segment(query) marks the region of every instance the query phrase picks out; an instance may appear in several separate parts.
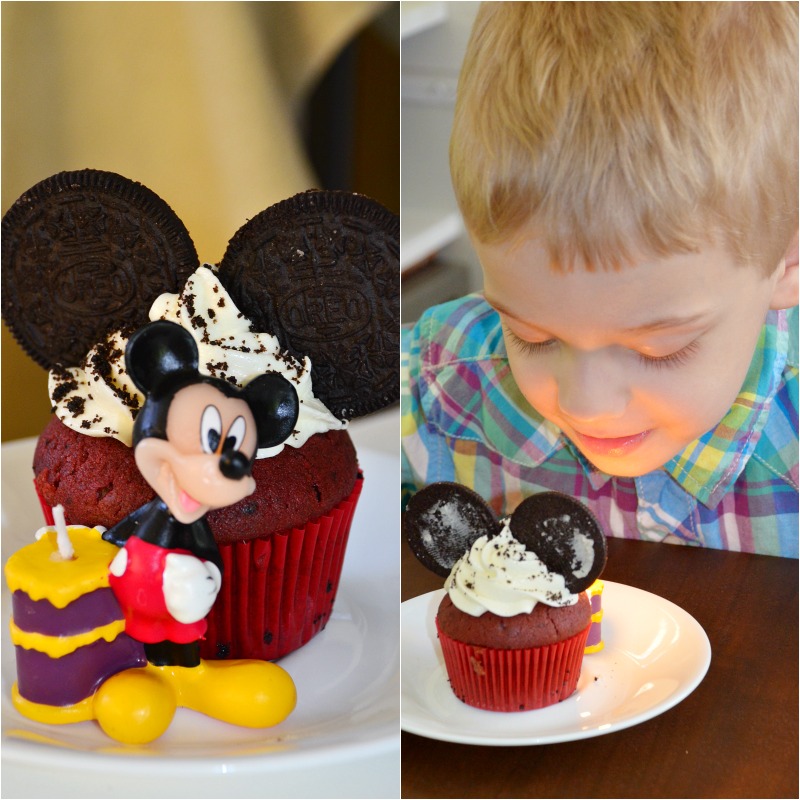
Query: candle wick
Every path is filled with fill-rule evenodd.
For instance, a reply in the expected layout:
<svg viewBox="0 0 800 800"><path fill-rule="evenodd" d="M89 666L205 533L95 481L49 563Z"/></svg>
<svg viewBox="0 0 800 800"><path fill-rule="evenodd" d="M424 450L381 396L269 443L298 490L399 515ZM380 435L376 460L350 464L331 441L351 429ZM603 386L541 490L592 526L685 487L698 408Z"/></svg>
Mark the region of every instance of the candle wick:
<svg viewBox="0 0 800 800"><path fill-rule="evenodd" d="M63 506L59 504L52 509L55 524L58 550L60 555L63 560L71 560L74 556L74 549L66 525Z"/></svg>

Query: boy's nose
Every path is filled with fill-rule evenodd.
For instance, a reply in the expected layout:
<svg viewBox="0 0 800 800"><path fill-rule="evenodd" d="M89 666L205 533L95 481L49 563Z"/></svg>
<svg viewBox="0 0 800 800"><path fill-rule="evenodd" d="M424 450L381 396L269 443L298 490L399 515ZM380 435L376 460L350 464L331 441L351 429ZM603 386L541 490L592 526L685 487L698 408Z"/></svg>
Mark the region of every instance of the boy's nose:
<svg viewBox="0 0 800 800"><path fill-rule="evenodd" d="M557 376L558 406L562 413L572 421L589 423L605 420L611 420L621 417L627 409L629 398L629 389L622 374L604 350L594 352L573 352L565 355L560 364Z"/></svg>

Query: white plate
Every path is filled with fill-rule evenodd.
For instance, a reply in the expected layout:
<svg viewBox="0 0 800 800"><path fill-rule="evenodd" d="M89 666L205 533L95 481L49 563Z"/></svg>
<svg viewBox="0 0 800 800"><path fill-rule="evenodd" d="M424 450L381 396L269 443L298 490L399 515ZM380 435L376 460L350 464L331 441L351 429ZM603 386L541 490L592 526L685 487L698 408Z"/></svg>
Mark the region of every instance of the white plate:
<svg viewBox="0 0 800 800"><path fill-rule="evenodd" d="M336 605L326 629L304 647L280 661L298 686L298 706L288 719L273 729L255 730L224 724L189 710L179 709L167 733L150 745L143 747L122 746L107 738L93 722L51 727L33 722L18 714L10 700L10 688L15 678L15 659L9 636L10 594L3 584L2 681L2 764L4 797L295 797L399 797L399 585L398 524L389 524L386 510L397 507L398 460L387 453L362 447L355 435L366 484L355 516ZM2 529L3 563L13 551L33 540L33 533L43 522L32 485L31 460L34 443L32 439L2 446Z"/></svg>
<svg viewBox="0 0 800 800"><path fill-rule="evenodd" d="M429 593L403 602L401 615L402 695L402 729L433 739L472 744L509 746L555 743L601 735L638 724L666 711L690 694L703 679L710 663L711 651L707 636L697 621L682 609L661 597L627 585L604 581L602 634L606 645L602 651L585 657L577 690L570 698L556 705L528 712L502 713L477 709L460 702L450 689L435 629L435 615L444 590Z"/></svg>

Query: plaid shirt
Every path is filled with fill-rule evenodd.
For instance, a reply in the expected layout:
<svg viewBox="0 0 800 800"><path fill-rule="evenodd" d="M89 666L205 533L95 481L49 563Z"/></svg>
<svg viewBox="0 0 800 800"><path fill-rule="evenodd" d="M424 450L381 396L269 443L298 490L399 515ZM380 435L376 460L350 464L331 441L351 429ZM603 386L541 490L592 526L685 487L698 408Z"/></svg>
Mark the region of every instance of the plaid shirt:
<svg viewBox="0 0 800 800"><path fill-rule="evenodd" d="M731 410L715 427L658 470L636 478L612 477L595 469L554 424L543 419L524 399L512 378L498 315L478 294L429 309L412 329L403 330L402 385L403 501L419 487L435 481L454 481L477 490L500 516L511 513L524 497L544 489L564 492L587 503L609 535L792 557L798 557L797 309L769 313L744 384Z"/></svg>

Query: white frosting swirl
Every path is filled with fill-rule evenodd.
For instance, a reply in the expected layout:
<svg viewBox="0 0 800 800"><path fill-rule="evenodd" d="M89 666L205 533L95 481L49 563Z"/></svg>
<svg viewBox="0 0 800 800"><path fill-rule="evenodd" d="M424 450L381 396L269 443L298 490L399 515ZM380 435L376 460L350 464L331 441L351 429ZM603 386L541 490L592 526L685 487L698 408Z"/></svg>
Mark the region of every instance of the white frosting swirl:
<svg viewBox="0 0 800 800"><path fill-rule="evenodd" d="M470 549L453 567L445 583L445 587L454 605L466 614L477 617L488 611L504 618L523 613L530 613L538 602L555 607L575 605L580 595L571 593L566 587L564 577L550 571L538 557L513 537L507 520L505 519L502 531L493 538L485 535L476 540Z"/></svg>
<svg viewBox="0 0 800 800"><path fill-rule="evenodd" d="M253 332L250 323L237 308L209 265L203 265L189 278L181 294L164 293L153 303L149 315L151 321L165 319L178 323L193 335L199 350L199 370L203 374L229 381L241 387L260 374L272 371L278 372L292 382L298 394L300 409L295 430L284 444L299 448L315 433L344 429L348 422L337 419L313 393L310 360L306 357L300 361L281 349L276 336L262 332ZM63 423L76 431L94 437L112 436L128 446L132 444L133 410L140 408L145 400L127 374L123 363L127 338L117 331L93 348L78 367L50 371L48 388L55 413ZM259 458L274 456L283 449L282 445L257 451Z"/></svg>

